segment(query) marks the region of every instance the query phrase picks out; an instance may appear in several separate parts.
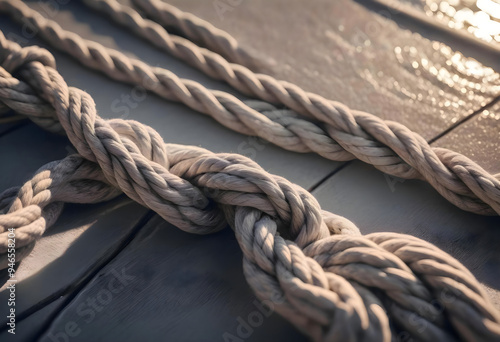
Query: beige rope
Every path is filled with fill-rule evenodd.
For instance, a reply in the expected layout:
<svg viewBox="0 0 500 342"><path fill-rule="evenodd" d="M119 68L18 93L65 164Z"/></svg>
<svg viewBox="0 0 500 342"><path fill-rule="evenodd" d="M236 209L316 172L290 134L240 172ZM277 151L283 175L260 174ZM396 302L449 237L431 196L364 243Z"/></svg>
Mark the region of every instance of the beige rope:
<svg viewBox="0 0 500 342"><path fill-rule="evenodd" d="M198 61L196 65L224 72L238 84L244 79L256 96L269 100L274 100L260 95L270 94L291 108L301 111L305 110L324 124L318 124L304 119L289 110L279 110L262 102L248 102L253 109L227 93L209 90L195 82L180 79L165 69L155 68L91 41L85 41L73 33L65 31L56 23L47 19L18 0L8 1L0 0L0 9L17 19L30 22L44 39L56 47L70 54L89 67L102 71L114 79L140 85L153 92L168 99L179 101L200 112L209 114L222 124L240 133L258 136L283 148L299 152L315 152L329 159L340 160L360 159L391 175L403 178L425 179L442 195L461 209L484 215L500 214L500 175L491 175L474 162L462 155L446 149L432 148L421 136L398 123L383 120L370 114L351 110L340 104L306 92L295 86L282 81L277 81L268 76L255 74L241 66L230 64L220 56L182 39L173 40L163 28L155 23L141 18L137 12L112 0L96 0L93 6L101 6L118 21L130 25L133 29L177 56L193 62L193 57Z"/></svg>
<svg viewBox="0 0 500 342"><path fill-rule="evenodd" d="M452 341L458 339L469 341L487 341L500 340L500 315L489 302L481 286L459 262L430 244L410 236L392 233L379 233L361 237L355 226L346 219L321 210L318 203L308 192L278 176L270 175L248 158L232 154L215 154L198 147L164 144L153 129L134 121L117 119L105 121L97 115L95 105L90 96L81 90L69 88L53 66L53 58L46 50L20 47L9 41L2 44L0 64L4 69L0 74L0 87L13 84L27 93L18 95L17 102L33 94L52 107L66 133L82 157L72 156L44 167L13 197L13 189L0 198L0 203L14 203L5 215L0 216L1 238L9 225L16 224L16 231L27 236L23 241L29 248L41 232L30 228L34 221L45 230L50 222L43 224L44 210L53 203L76 200L80 202L106 200L116 195L116 187L174 224L180 223L176 212L183 212L184 229L198 233L214 231L218 208L211 205L212 201L223 210L226 220L231 223L243 252L245 277L260 299L273 301L276 310L316 341L392 341L402 334L418 340ZM200 229L199 219L203 212L207 230ZM88 182L94 185L87 193Z"/></svg>

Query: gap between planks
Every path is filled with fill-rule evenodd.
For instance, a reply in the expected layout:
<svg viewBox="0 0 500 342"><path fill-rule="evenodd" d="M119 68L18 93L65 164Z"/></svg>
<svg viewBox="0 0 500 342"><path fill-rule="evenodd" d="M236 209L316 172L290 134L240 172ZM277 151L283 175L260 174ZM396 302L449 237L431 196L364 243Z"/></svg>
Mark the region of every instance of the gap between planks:
<svg viewBox="0 0 500 342"><path fill-rule="evenodd" d="M137 223L130 232L123 239L113 251L89 267L82 276L73 283L57 291L48 297L30 307L17 317L19 323L38 311L62 297L65 296L63 302L51 315L49 321L51 322L55 320L58 316L78 294L100 271L120 254L122 250L128 246L133 240L144 226L153 218L155 214L152 210L148 210ZM37 333L36 341L37 340L42 337L45 332L50 328L51 324L49 324ZM0 327L0 332L7 330L7 326L3 327Z"/></svg>
<svg viewBox="0 0 500 342"><path fill-rule="evenodd" d="M448 134L451 133L459 127L477 116L484 111L489 109L496 104L500 102L500 95L494 98L489 102L481 107L470 114L459 120L432 138L428 140L428 143L431 144ZM329 173L324 177L310 187L308 191L312 193L320 186L331 178L340 171L349 165L354 161L352 160L341 165Z"/></svg>

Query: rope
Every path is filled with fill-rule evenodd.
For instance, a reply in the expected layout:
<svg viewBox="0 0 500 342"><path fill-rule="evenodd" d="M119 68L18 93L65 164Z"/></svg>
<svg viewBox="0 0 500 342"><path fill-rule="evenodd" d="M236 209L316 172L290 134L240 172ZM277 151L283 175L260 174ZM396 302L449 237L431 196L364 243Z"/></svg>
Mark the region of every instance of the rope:
<svg viewBox="0 0 500 342"><path fill-rule="evenodd" d="M43 216L48 206L63 201L95 202L115 197L118 189L186 231L203 234L215 231L227 223L231 223L244 256L243 264L246 279L259 298L273 303L274 309L316 341L391 341L403 335L416 340L464 341L487 341L500 340L500 315L489 302L485 292L469 271L456 260L434 246L411 236L393 233L379 233L362 236L354 225L346 219L322 210L310 193L280 177L269 174L254 162L243 156L232 154L215 154L199 147L165 144L153 129L138 122L118 119L104 120L98 116L94 102L88 94L78 89L69 87L53 66L53 58L48 51L37 47L21 48L1 35L0 64L4 70L0 74L0 86L10 86L27 91L16 98L18 102L35 94L39 101L51 106L65 132L80 154L45 166L13 196L16 190L10 190L0 197L0 203L13 203L6 214L0 216L0 242L4 249L6 228L15 223L16 233L27 233L20 246L29 248L52 221ZM40 230L30 229L34 221Z"/></svg>
<svg viewBox="0 0 500 342"><path fill-rule="evenodd" d="M129 27L134 31L173 55L187 61L209 75L223 79L239 90L252 94L266 101L281 103L297 112L309 115L307 119L290 110L278 110L273 105L257 101L243 102L228 93L209 90L196 82L180 79L168 70L151 67L140 61L91 41L84 40L76 34L65 31L55 22L48 20L18 0L8 1L0 0L0 11L8 13L16 20L30 23L42 37L55 47L71 55L88 67L101 71L113 79L139 85L167 99L181 102L198 111L209 115L225 126L240 133L260 137L285 149L303 153L312 151L328 159L340 161L359 159L390 175L408 179L413 178L426 180L446 199L461 209L483 215L500 214L500 175L492 175L465 156L446 149L431 147L421 136L398 123L381 119L371 114L352 110L341 104L304 91L292 84L282 81L278 81L267 75L255 74L241 65L230 64L219 55L201 48L182 38L169 35L160 25L142 18L136 11L113 0L97 0L84 2L109 14L114 20ZM151 16L162 11L162 7L151 7L158 2L150 2L147 8L144 0L137 0ZM149 7L156 9L149 13Z"/></svg>
<svg viewBox="0 0 500 342"><path fill-rule="evenodd" d="M73 155L60 162L52 162L39 169L33 178L27 182L21 187L17 187L5 190L0 196L0 269L6 268L8 264L7 252L9 243L8 228L15 228L16 256L17 262L28 256L36 241L42 236L46 229L55 223L63 208L63 202L84 203L91 203L108 200L116 196L120 193L117 189L103 183L104 179L97 165L88 162L78 155Z"/></svg>

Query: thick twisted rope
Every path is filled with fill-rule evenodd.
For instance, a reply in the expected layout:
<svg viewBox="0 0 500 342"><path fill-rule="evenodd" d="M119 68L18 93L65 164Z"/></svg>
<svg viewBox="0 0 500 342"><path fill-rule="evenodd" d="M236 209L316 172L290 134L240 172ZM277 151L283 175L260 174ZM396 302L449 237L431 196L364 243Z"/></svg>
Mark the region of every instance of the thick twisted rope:
<svg viewBox="0 0 500 342"><path fill-rule="evenodd" d="M474 162L462 155L446 149L433 148L419 135L400 124L384 120L369 114L351 110L340 104L303 91L297 87L281 81L277 81L268 76L253 74L242 66L229 65L222 57L188 42L172 44L170 35L160 26L142 18L134 11L111 0L97 0L93 6L100 6L121 23L129 23L136 32L140 32L155 42L172 50L175 46L178 55L190 60L194 55L201 65L209 66L214 64L205 59L208 53L227 67L217 67L213 70L232 70L231 68L244 68L247 76L260 91L254 94L267 100L259 94L274 94L286 105L297 110L306 109L324 124L318 124L301 118L291 111L280 110L261 102L250 102L253 109L227 93L208 90L195 82L180 79L166 69L152 68L137 60L129 58L115 50L108 49L94 42L86 41L74 34L63 30L55 23L46 19L19 1L0 0L0 10L5 11L18 20L26 20L38 30L39 34L55 46L70 54L89 67L102 71L114 79L140 85L168 99L180 101L196 110L210 115L224 125L240 133L258 136L283 148L299 152L315 152L329 159L340 160L360 159L391 175L403 178L425 179L442 195L461 209L480 214L491 215L500 213L500 175L491 175ZM233 79L241 79L233 69L231 73ZM265 115L260 115L255 109L259 110Z"/></svg>
<svg viewBox="0 0 500 342"><path fill-rule="evenodd" d="M66 133L82 157L73 156L46 166L14 196L11 189L0 203L23 203L0 217L0 222L12 223L9 215L18 214L17 230L35 238L23 240L29 247L40 234L25 228L37 220L43 221L43 207L62 200L72 201L76 190L80 202L106 200L116 195L116 187L174 224L181 222L188 231L202 233L214 231L219 222L210 202L214 202L223 210L225 218L234 228L238 242L243 251L245 276L260 299L273 302L275 309L316 341L392 341L402 334L414 339L448 341L459 339L470 341L487 341L500 340L500 316L488 301L486 294L474 277L455 259L424 241L403 234L381 233L361 237L352 222L322 210L309 192L277 176L270 175L248 158L231 154L214 154L199 147L165 144L154 130L133 120L101 120L90 96L81 90L69 88L53 66L53 59L46 50L31 48L18 51L11 42L1 49L3 71L0 75L0 84L17 84L19 89L24 89L52 107ZM197 220L203 213L207 227L204 231ZM90 180L95 188L88 193L83 191ZM186 220L179 220L177 212L182 212ZM8 226L0 225L2 237ZM193 197L193 191L202 197Z"/></svg>

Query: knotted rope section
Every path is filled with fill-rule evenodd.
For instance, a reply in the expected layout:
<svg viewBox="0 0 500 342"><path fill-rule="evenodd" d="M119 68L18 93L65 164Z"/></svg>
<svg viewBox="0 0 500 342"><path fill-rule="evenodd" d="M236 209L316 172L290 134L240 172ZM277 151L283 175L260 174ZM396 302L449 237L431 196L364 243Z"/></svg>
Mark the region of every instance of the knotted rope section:
<svg viewBox="0 0 500 342"><path fill-rule="evenodd" d="M215 154L199 147L165 144L152 128L135 121L116 119L106 121L98 116L92 98L81 90L69 87L54 67L53 58L48 51L34 47L21 49L0 34L1 47L0 52L0 92L3 105L23 111L22 102L29 97L50 108L79 154L45 166L15 194L13 189L0 196L0 203L6 206L7 214L0 215L0 249L5 252L6 229L13 225L22 237L20 247L29 249L57 215L57 207L61 201L95 202L115 197L118 189L180 228L190 232L202 234L216 231L228 223L232 226L244 256L244 273L250 285L260 299L273 302L274 309L316 341L392 341L403 335L416 340L452 341L458 339L469 341L485 341L500 340L500 315L489 302L485 291L469 271L456 260L436 247L414 237L392 233L380 233L361 236L356 226L346 219L322 210L310 193L280 177L268 173L248 158L233 154ZM29 105L26 112L34 110Z"/></svg>
<svg viewBox="0 0 500 342"><path fill-rule="evenodd" d="M500 175L492 175L465 156L446 149L431 147L421 136L398 123L381 119L368 113L352 110L341 104L304 91L295 85L260 74L255 74L242 65L232 64L216 53L199 47L183 38L170 35L161 25L141 17L136 11L113 0L85 0L87 4L106 13L117 22L128 27L163 50L186 61L211 76L223 80L244 93L269 102L255 101L242 102L232 95L219 91L212 91L193 81L180 79L170 71L159 68L153 68L138 60L130 58L119 52L85 40L73 33L65 31L55 22L48 20L18 0L0 0L0 11L7 13L17 20L29 23L39 35L55 47L71 55L88 67L101 71L113 79L139 85L167 99L182 102L197 111L210 115L223 125L242 134L258 136L281 147L298 152L314 152L328 159L342 161L356 158L373 165L378 169L395 177L425 179L444 197L461 209L484 215L500 214ZM183 22L164 18L174 13L157 1L135 0L138 5L152 17L168 25ZM195 30L203 31L204 41L211 37L221 42L220 33L202 29L199 25L189 25L192 32L188 34L185 26L186 36L192 35ZM284 105L290 109L278 109L271 103ZM240 50L230 43L225 43L234 52ZM37 111L36 115L38 122L41 115Z"/></svg>

